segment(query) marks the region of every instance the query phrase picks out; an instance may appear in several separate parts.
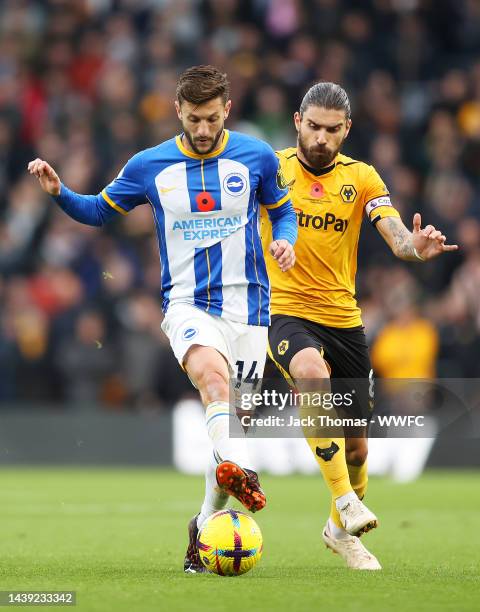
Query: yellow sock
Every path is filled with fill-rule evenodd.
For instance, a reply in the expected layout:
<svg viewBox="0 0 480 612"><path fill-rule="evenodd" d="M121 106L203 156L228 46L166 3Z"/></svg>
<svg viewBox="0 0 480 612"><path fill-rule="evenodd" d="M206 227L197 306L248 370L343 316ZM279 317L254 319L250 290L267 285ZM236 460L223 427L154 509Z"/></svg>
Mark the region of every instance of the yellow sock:
<svg viewBox="0 0 480 612"><path fill-rule="evenodd" d="M363 499L367 489L368 481L368 469L367 462L366 462L360 466L347 465L350 482L351 486L359 498L359 499ZM337 527L343 527L339 515L335 502L336 497L332 496L330 517L331 519Z"/></svg>
<svg viewBox="0 0 480 612"><path fill-rule="evenodd" d="M325 481L332 495L335 499L352 491L345 456L345 442L344 438L306 438L307 441L319 466Z"/></svg>
<svg viewBox="0 0 480 612"><path fill-rule="evenodd" d="M356 494L361 500L365 496L368 484L368 466L366 460L365 463L359 466L353 465L347 465L351 485Z"/></svg>
<svg viewBox="0 0 480 612"><path fill-rule="evenodd" d="M321 470L324 480L334 500L353 491L348 471L345 452L345 438L339 436L343 434L342 428L336 426L337 436L320 437L325 429L317 426L303 425L303 431L304 435ZM333 417L337 416L334 410L329 410L328 413L321 409L315 402L315 397L322 394L323 390L302 392L300 412L301 417L312 417L314 422L321 415Z"/></svg>

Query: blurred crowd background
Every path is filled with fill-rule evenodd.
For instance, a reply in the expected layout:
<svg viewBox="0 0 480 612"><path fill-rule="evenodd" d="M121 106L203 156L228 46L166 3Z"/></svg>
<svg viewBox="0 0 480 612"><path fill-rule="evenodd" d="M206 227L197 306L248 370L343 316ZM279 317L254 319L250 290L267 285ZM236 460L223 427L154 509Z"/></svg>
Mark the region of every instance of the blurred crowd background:
<svg viewBox="0 0 480 612"><path fill-rule="evenodd" d="M150 208L145 206L99 230L73 222L42 192L25 167L36 155L50 161L68 187L82 193L97 193L113 179L132 153L171 137L180 130L172 103L178 74L190 64L212 63L228 71L234 103L228 127L259 135L277 148L295 145L292 116L307 88L318 79L339 82L350 93L354 125L343 152L376 165L408 227L415 212L444 231L450 243L459 243L461 250L427 265L399 263L373 228L365 224L359 250L358 294L377 375L407 377L478 377L480 371L480 3L473 0L127 0L1 0L0 17L0 402L9 407L14 401L108 407L113 410L163 410L191 389L160 330L159 261Z"/></svg>

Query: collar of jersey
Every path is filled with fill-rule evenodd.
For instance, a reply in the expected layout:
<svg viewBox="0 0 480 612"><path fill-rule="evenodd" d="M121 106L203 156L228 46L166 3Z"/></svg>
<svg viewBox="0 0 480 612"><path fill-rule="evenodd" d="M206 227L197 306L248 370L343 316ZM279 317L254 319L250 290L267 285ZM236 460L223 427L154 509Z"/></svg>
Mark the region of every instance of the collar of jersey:
<svg viewBox="0 0 480 612"><path fill-rule="evenodd" d="M224 133L221 145L216 149L210 153L203 155L190 151L183 145L181 135L176 136L176 144L179 150L185 155L192 158L197 159L206 159L218 156L223 152L228 142L230 134L228 130L224 128Z"/></svg>
<svg viewBox="0 0 480 612"><path fill-rule="evenodd" d="M302 167L306 170L311 174L318 177L318 176L322 176L329 173L336 168L337 158L335 158L334 162L330 165L326 167L319 170L312 168L299 159L297 155L297 158Z"/></svg>

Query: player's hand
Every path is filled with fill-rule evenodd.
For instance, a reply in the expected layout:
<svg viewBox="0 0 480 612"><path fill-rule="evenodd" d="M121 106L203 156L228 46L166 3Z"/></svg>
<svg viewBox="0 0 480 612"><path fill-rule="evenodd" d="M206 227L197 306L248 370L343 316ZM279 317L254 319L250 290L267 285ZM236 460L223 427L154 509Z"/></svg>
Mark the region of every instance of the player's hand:
<svg viewBox="0 0 480 612"><path fill-rule="evenodd" d="M454 251L458 249L458 245L446 245L446 237L441 231L436 229L433 225L428 225L423 229L421 229L421 214L415 213L413 220L413 230L412 243L421 259L428 260L433 259L442 253Z"/></svg>
<svg viewBox="0 0 480 612"><path fill-rule="evenodd" d="M28 164L28 171L37 177L43 190L51 195L56 196L60 194L61 186L61 182L55 171L46 161L37 158Z"/></svg>
<svg viewBox="0 0 480 612"><path fill-rule="evenodd" d="M271 243L269 247L269 251L272 256L276 259L280 268L282 272L285 272L294 266L295 262L295 255L293 247L287 240L281 239L283 240L276 240Z"/></svg>

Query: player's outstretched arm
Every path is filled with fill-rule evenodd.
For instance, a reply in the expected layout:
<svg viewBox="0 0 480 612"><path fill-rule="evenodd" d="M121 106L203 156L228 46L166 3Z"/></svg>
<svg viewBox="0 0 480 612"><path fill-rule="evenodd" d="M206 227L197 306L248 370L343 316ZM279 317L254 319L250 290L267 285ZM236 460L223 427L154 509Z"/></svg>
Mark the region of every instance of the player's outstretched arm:
<svg viewBox="0 0 480 612"><path fill-rule="evenodd" d="M94 226L101 226L112 217L115 215L115 211L106 203L100 194L96 196L92 195L83 195L75 193L62 184L58 175L51 165L39 158L37 158L28 164L28 170L32 175L36 176L43 190L54 198L59 205L70 217L81 223Z"/></svg>
<svg viewBox="0 0 480 612"><path fill-rule="evenodd" d="M380 233L396 256L405 261L426 261L434 258L443 253L458 250L458 245L446 245L446 236L432 225L428 225L422 229L421 226L421 214L415 213L413 220L413 232L410 232L405 226L400 218L396 217L386 217L381 219L377 222L376 226Z"/></svg>

